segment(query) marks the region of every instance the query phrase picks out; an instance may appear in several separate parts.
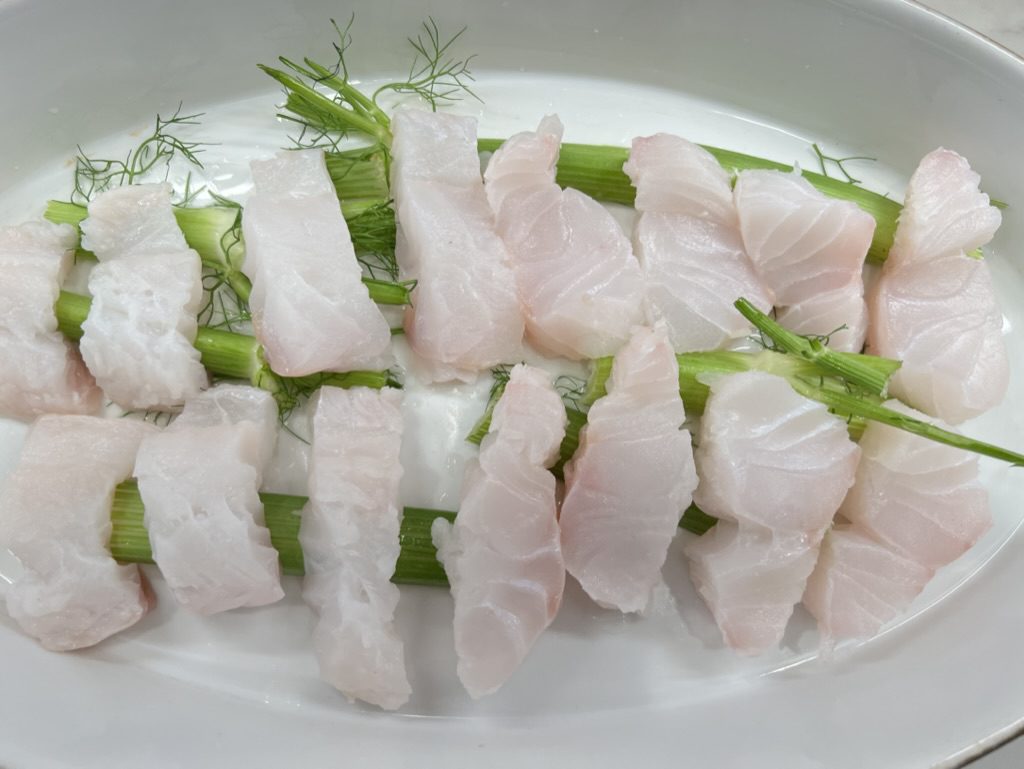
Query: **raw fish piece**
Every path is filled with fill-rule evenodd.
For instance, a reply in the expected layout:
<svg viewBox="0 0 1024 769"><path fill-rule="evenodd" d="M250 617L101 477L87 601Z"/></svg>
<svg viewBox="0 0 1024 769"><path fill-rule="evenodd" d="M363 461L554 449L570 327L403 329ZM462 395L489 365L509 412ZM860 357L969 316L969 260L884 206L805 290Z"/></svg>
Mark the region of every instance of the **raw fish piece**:
<svg viewBox="0 0 1024 769"><path fill-rule="evenodd" d="M1000 223L1000 213L978 189L979 178L963 158L953 152L939 148L925 157L911 178L894 245L872 298L869 347L873 353L902 360L903 364L890 381L890 392L913 406L955 425L982 413L1003 401L1010 376L1002 333L1003 321L986 261L966 256L966 252L987 243Z"/></svg>
<svg viewBox="0 0 1024 769"><path fill-rule="evenodd" d="M0 229L0 272L4 277L0 285L0 362L0 415L27 421L43 413L91 414L97 412L102 404L100 391L85 367L77 351L58 330L54 306L59 296L61 284L71 266L76 238L75 230L69 225L39 221Z"/></svg>
<svg viewBox="0 0 1024 769"><path fill-rule="evenodd" d="M750 332L750 325L732 305L742 295L764 312L770 311L774 298L761 282L743 248L729 175L706 150L684 139L666 133L634 139L628 162L623 166L637 190L636 207L640 214L632 237L647 288L646 305L649 316L666 320L673 347L679 352L716 349Z"/></svg>
<svg viewBox="0 0 1024 769"><path fill-rule="evenodd" d="M169 184L126 186L105 191L89 203L89 216L82 222L83 246L93 251L100 262L89 275L89 290L93 297L80 346L84 361L107 397L125 409L174 409L208 385L207 375L193 344L197 331L197 315L202 297L201 263L198 254L187 247L171 208Z"/></svg>
<svg viewBox="0 0 1024 769"><path fill-rule="evenodd" d="M598 604L625 612L642 611L648 604L653 588L661 581L661 569L684 510L689 506L697 480L689 431L680 429L685 417L680 395L678 365L663 324L652 329L639 328L615 359L606 396L595 403L590 410L577 453L565 471L567 489L560 516L563 550L568 570Z"/></svg>
<svg viewBox="0 0 1024 769"><path fill-rule="evenodd" d="M835 348L858 352L863 342L864 293L862 267L875 230L874 218L853 203L826 197L799 174L764 170L748 170L738 174L734 194L744 245L756 271L774 295L777 307L801 323L800 333L811 335L828 335L845 323L852 331L848 334L835 336ZM847 317L821 310L826 295L834 295L840 289L846 289L839 300L847 310ZM812 308L801 307L806 302L812 302ZM821 325L810 321L820 319Z"/></svg>
<svg viewBox="0 0 1024 769"><path fill-rule="evenodd" d="M507 140L493 155L484 175L488 199L496 217L498 232L508 247L525 318L527 338L541 350L573 359L591 359L612 354L628 340L632 328L643 321L643 279L628 239L610 213L596 201L576 190L559 188L554 179L563 128L556 115L542 119L538 131L520 133Z"/></svg>
<svg viewBox="0 0 1024 769"><path fill-rule="evenodd" d="M825 648L842 639L867 639L877 634L883 625L903 613L932 577L932 570L898 554L866 534L855 525L834 527L825 535L817 565L808 580L802 602L817 621Z"/></svg>
<svg viewBox="0 0 1024 769"><path fill-rule="evenodd" d="M860 450L850 439L844 421L828 413L826 408L797 394L784 379L761 372L744 372L714 379L701 424L700 441L695 455L700 481L693 499L702 510L721 519L712 531L713 538L696 540L687 545L692 579L711 610L728 644L745 654L759 654L778 643L814 565L822 537L853 481Z"/></svg>
<svg viewBox="0 0 1024 769"><path fill-rule="evenodd" d="M862 456L854 484L841 509L842 514L868 534L904 556L924 566L934 569L950 563L969 549L990 528L992 521L987 491L978 479L978 455L916 436L896 428L872 422L868 424L860 441ZM926 417L896 400L884 404L890 409L929 421Z"/></svg>
<svg viewBox="0 0 1024 769"><path fill-rule="evenodd" d="M246 248L244 271L254 284L249 301L256 335L264 347L267 361L277 374L300 377L320 371L342 371L378 369L389 365L390 329L378 306L370 299L334 187L327 170L323 150L281 151L274 159L251 162L254 186L246 203L243 226Z"/></svg>
<svg viewBox="0 0 1024 769"><path fill-rule="evenodd" d="M399 227L396 252L402 280L417 280L405 321L406 338L424 366L423 377L436 381L473 380L481 370L520 358L524 325L508 251L497 233L481 180L476 141L476 121L472 118L400 108L392 118L393 139L392 188Z"/></svg>
<svg viewBox="0 0 1024 769"><path fill-rule="evenodd" d="M817 542L806 534L776 533L762 527L722 520L703 536L689 540L683 549L690 563L691 580L711 611L727 645L743 655L756 655L778 645L796 605L801 600L806 582L814 567L818 554Z"/></svg>
<svg viewBox="0 0 1024 769"><path fill-rule="evenodd" d="M776 317L777 321L786 328L798 334L810 336L828 336L827 345L834 350L849 352L859 352L863 349L868 329L868 311L863 294L863 279L856 274L850 283L837 289L817 295L797 305L787 307L779 311Z"/></svg>
<svg viewBox="0 0 1024 769"><path fill-rule="evenodd" d="M561 550L555 498L556 481L547 468L555 461L567 421L564 407L546 372L521 364L513 368L507 386L492 415L490 431L481 443L479 460L467 466L459 512L454 525L439 517L433 522L432 537L449 580L455 603L454 626L459 678L471 696L477 698L496 691L515 670L558 611L564 586L565 568Z"/></svg>
<svg viewBox="0 0 1024 769"><path fill-rule="evenodd" d="M17 465L7 480L0 501L0 547L9 548L22 564L24 575L7 589L7 611L25 631L50 650L63 651L89 647L136 623L149 609L139 569L134 565L118 565L110 554L111 508L115 486L131 476L139 441L154 428L145 422L126 419L101 419L93 416L40 416L29 432Z"/></svg>
<svg viewBox="0 0 1024 769"><path fill-rule="evenodd" d="M309 504L304 508L299 536L305 559L304 598L319 616L313 635L322 676L351 699L360 699L390 710L407 702L411 691L405 669L403 644L394 626L394 614L399 598L398 588L390 582L398 558L401 509L397 500L402 470L398 457L403 431L400 390L321 388L314 415Z"/></svg>
<svg viewBox="0 0 1024 769"><path fill-rule="evenodd" d="M273 549L264 521L263 505L258 495L264 467L272 453L276 438L277 410L273 397L267 392L243 385L220 384L187 401L183 413L163 431L145 437L139 450L135 469L153 556L178 604L204 616L244 606L261 606L283 598L277 550Z"/></svg>

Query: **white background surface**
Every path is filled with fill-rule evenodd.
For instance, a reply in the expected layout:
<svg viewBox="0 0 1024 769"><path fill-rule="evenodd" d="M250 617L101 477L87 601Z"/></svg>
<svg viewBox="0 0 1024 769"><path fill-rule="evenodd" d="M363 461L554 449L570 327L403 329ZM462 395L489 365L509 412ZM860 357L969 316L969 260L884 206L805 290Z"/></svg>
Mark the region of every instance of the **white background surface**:
<svg viewBox="0 0 1024 769"><path fill-rule="evenodd" d="M1014 51L1024 54L1024 3L1019 0L930 0L925 4L973 28ZM970 769L1019 769L1024 766L1024 736L970 764Z"/></svg>

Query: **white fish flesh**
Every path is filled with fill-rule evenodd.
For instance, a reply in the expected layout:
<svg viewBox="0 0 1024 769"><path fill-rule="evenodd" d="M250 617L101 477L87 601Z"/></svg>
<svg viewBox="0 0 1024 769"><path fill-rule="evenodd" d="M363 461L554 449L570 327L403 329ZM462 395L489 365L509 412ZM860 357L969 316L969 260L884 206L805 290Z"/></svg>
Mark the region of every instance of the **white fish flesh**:
<svg viewBox="0 0 1024 769"><path fill-rule="evenodd" d="M628 340L632 328L643 321L643 278L629 242L616 221L602 205L577 190L560 188L555 181L555 169L564 128L556 116L545 116L536 132L523 132L508 139L493 155L484 174L487 195L496 218L498 232L508 247L525 318L527 339L543 351L573 359L591 359L612 354Z"/></svg>
<svg viewBox="0 0 1024 769"><path fill-rule="evenodd" d="M955 424L985 412L1002 401L1008 388L1009 371L1002 331L1003 322L987 261L966 255L990 240L1002 218L978 187L980 179L964 158L949 150L938 149L925 157L911 178L892 249L872 297L869 348L874 354L901 359L903 364L891 379L889 392L926 413Z"/></svg>
<svg viewBox="0 0 1024 769"><path fill-rule="evenodd" d="M126 419L101 419L93 416L40 416L31 428L14 472L8 477L0 502L0 547L7 547L20 560L24 573L7 591L7 611L23 630L50 650L65 651L92 646L137 622L149 610L138 566L116 564L108 548L114 487L131 476L139 441L154 428L144 422Z"/></svg>
<svg viewBox="0 0 1024 769"><path fill-rule="evenodd" d="M802 602L817 621L823 645L826 649L841 639L865 639L875 636L882 626L903 613L932 577L932 570L896 552L867 534L857 525L836 526L825 535L817 564L807 583Z"/></svg>
<svg viewBox="0 0 1024 769"><path fill-rule="evenodd" d="M577 453L565 470L566 492L561 511L562 546L568 570L598 604L625 612L643 611L648 604L653 589L661 580L661 570L683 513L690 504L697 480L689 431L680 429L685 417L679 390L678 364L662 323L653 329L639 328L616 356L608 384L608 393L591 407Z"/></svg>
<svg viewBox="0 0 1024 769"><path fill-rule="evenodd" d="M565 569L560 543L556 504L556 479L547 469L556 459L567 419L564 407L546 372L520 364L513 368L503 394L493 412L490 430L481 443L479 460L468 465L464 479L461 504L454 525L440 517L433 522L432 537L449 580L455 604L454 626L459 678L471 696L477 698L496 691L515 670L558 612L564 587Z"/></svg>
<svg viewBox="0 0 1024 769"><path fill-rule="evenodd" d="M498 234L484 190L476 141L476 121L472 118L400 108L392 119L393 139L392 186L399 229L396 251L401 279L418 281L405 320L406 338L423 365L422 377L436 381L473 380L481 370L520 359L524 324L508 250Z"/></svg>
<svg viewBox="0 0 1024 769"><path fill-rule="evenodd" d="M388 353L391 338L389 326L376 304L370 299L333 183L326 168L323 150L283 151L272 159L251 162L254 186L247 200L243 220L246 254L243 270L254 286L249 301L255 334L263 347L270 369L284 376L301 376L323 371L377 370L390 364Z"/></svg>
<svg viewBox="0 0 1024 769"><path fill-rule="evenodd" d="M265 605L283 598L277 550L272 547L258 493L265 465L273 452L277 428L277 407L271 394L245 385L220 384L188 400L181 415L162 431L145 437L139 450L135 470L153 556L178 604L204 616L240 607Z"/></svg>
<svg viewBox="0 0 1024 769"><path fill-rule="evenodd" d="M875 230L875 219L853 203L826 197L799 174L765 170L748 170L738 174L734 194L744 245L759 275L773 293L778 308L789 317L791 330L804 335L830 336L830 346L837 350L860 351L867 332L862 267ZM842 305L847 315L822 311L822 301L828 306ZM807 310L800 307L806 302L814 302L816 307Z"/></svg>
<svg viewBox="0 0 1024 769"><path fill-rule="evenodd" d="M916 436L893 427L872 422L866 428L860 442L862 455L854 484L841 509L842 514L875 539L915 562L933 569L946 565L967 551L990 528L992 521L987 491L978 478L979 466L977 455ZM893 399L885 404L890 409L928 421L934 421Z"/></svg>
<svg viewBox="0 0 1024 769"><path fill-rule="evenodd" d="M649 316L666 320L671 342L677 352L717 349L750 332L750 325L734 307L734 301L743 296L763 312L769 312L775 300L754 270L742 243L729 175L706 150L682 138L665 133L634 139L629 159L623 168L635 187L638 216L633 237L636 254L641 263L646 287L646 303Z"/></svg>
<svg viewBox="0 0 1024 769"><path fill-rule="evenodd" d="M398 588L390 582L398 556L401 510L397 497L402 471L399 456L403 428L400 390L322 387L316 402L310 468L310 500L303 511L299 537L305 559L304 598L319 616L313 636L322 676L351 699L359 699L392 711L407 702L411 691L405 669L403 644L394 626L394 614L399 598Z"/></svg>
<svg viewBox="0 0 1024 769"><path fill-rule="evenodd" d="M108 398L125 409L174 409L208 385L207 375L193 344L197 331L197 315L202 297L202 269L198 253L188 248L172 211L169 184L119 187L100 194L89 205L89 216L82 222L83 246L93 251L101 263L92 268L88 286L93 298L90 312L82 327L81 354L89 369Z"/></svg>
<svg viewBox="0 0 1024 769"><path fill-rule="evenodd" d="M61 284L71 266L77 237L71 225L39 221L0 229L0 272L4 277L0 285L0 379L0 415L26 421L45 413L88 414L97 412L102 404L101 393L85 367L76 348L59 333L54 305L59 296Z"/></svg>
<svg viewBox="0 0 1024 769"><path fill-rule="evenodd" d="M758 654L778 643L814 565L821 539L853 482L860 450L850 439L844 422L829 413L826 408L797 394L784 379L762 372L743 372L713 380L701 425L699 446L695 453L700 482L693 499L703 511L720 519L711 539L699 538L687 544L692 579L719 624L727 643L743 654Z"/></svg>

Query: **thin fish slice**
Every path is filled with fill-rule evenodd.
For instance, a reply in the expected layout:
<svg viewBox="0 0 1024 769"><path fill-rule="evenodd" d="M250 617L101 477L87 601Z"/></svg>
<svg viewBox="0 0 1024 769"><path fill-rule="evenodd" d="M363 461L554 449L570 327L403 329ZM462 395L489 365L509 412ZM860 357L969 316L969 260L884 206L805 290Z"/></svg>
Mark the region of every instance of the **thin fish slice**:
<svg viewBox="0 0 1024 769"><path fill-rule="evenodd" d="M245 385L220 384L187 401L183 413L164 430L146 437L139 450L135 471L145 510L145 519L154 558L178 604L200 614L208 615L240 607L265 605L283 598L278 557L264 523L263 505L258 496L264 467L272 453L276 438L277 408L271 394Z"/></svg>
<svg viewBox="0 0 1024 769"><path fill-rule="evenodd" d="M50 650L65 651L89 647L136 623L149 610L140 572L136 565L117 565L107 547L111 531L110 513L115 486L131 476L138 444L153 428L147 423L127 419L111 420L87 416L40 416L29 432L17 465L7 480L0 501L0 547L8 547L21 563L25 573L7 590L7 611L25 631Z"/></svg>
<svg viewBox="0 0 1024 769"><path fill-rule="evenodd" d="M764 312L770 312L774 299L755 272L742 244L729 175L708 152L691 142L668 133L634 139L628 162L623 166L637 190L636 207L640 214L632 237L646 285L646 305L649 316L666 320L672 344L678 352L716 349L750 332L750 325L732 305L742 295Z"/></svg>
<svg viewBox="0 0 1024 769"><path fill-rule="evenodd" d="M520 364L513 368L507 386L493 413L489 434L482 440L479 461L467 466L459 513L453 525L441 518L434 520L432 537L449 580L455 603L454 626L459 678L471 696L477 698L496 691L516 669L559 610L566 571L559 539L554 477L547 469L555 460L567 420L564 407L546 372Z"/></svg>
<svg viewBox="0 0 1024 769"><path fill-rule="evenodd" d="M911 178L894 245L872 298L869 348L876 354L900 359L904 363L891 379L890 392L913 406L955 425L989 410L1004 399L1010 381L1007 354L1002 335L1003 321L987 262L966 255L967 251L988 243L1000 222L1000 213L978 189L979 177L961 156L940 148L925 157Z"/></svg>
<svg viewBox="0 0 1024 769"><path fill-rule="evenodd" d="M309 502L303 511L299 537L305 558L304 598L319 616L313 635L322 676L352 700L359 699L392 711L407 701L411 691L405 669L403 644L394 626L394 614L399 598L398 588L390 582L399 553L400 508L397 495L402 472L399 457L402 434L401 391L322 387L314 416Z"/></svg>
<svg viewBox="0 0 1024 769"><path fill-rule="evenodd" d="M516 282L526 321L526 337L541 350L573 359L589 359L612 354L628 340L631 329L643 320L643 280L629 241L608 211L593 199L573 189L562 189L555 183L555 169L564 128L556 116L544 117L536 132L524 132L509 138L494 154L485 172L486 192L496 218L498 231L511 253Z"/></svg>
<svg viewBox="0 0 1024 769"><path fill-rule="evenodd" d="M392 186L399 228L396 251L401 279L417 281L405 319L406 338L419 359L421 377L433 381L474 380L481 370L520 358L524 324L507 249L498 234L483 188L476 143L476 121L472 118L400 108L392 118L393 140Z"/></svg>
<svg viewBox="0 0 1024 769"><path fill-rule="evenodd" d="M566 468L566 493L559 520L567 569L598 604L625 612L640 612L648 605L653 588L661 581L661 570L682 513L690 503L697 481L689 431L680 429L685 417L678 384L678 365L663 324L652 329L639 328L615 358L607 395L591 407L576 456Z"/></svg>
<svg viewBox="0 0 1024 769"><path fill-rule="evenodd" d="M208 385L207 375L193 344L198 330L197 315L202 297L201 263L197 253L188 248L172 212L169 184L125 186L102 193L89 203L89 216L82 222L83 246L93 251L100 262L90 273L89 288L93 298L88 317L82 325L83 335L80 346L84 361L107 397L125 409L175 409Z"/></svg>
<svg viewBox="0 0 1024 769"><path fill-rule="evenodd" d="M76 238L75 230L69 225L40 221L0 229L0 272L4 277L0 285L0 381L0 415L26 421L45 413L89 414L97 412L102 403L100 391L85 367L77 351L58 330L54 306L59 296L61 284L71 266Z"/></svg>
<svg viewBox="0 0 1024 769"><path fill-rule="evenodd" d="M904 613L934 574L931 569L899 554L867 534L856 525L834 527L825 535L817 565L810 577L802 601L817 621L823 644L827 649L842 639L867 639L876 635L884 625Z"/></svg>
<svg viewBox="0 0 1024 769"><path fill-rule="evenodd" d="M390 328L361 280L362 274L322 150L282 151L273 159L251 162L254 187L247 200L243 222L246 250L243 268L253 285L250 303L255 334L263 345L267 361L276 374L299 377L321 371L345 371L383 368L389 364Z"/></svg>
<svg viewBox="0 0 1024 769"><path fill-rule="evenodd" d="M868 309L864 299L862 277L854 274L850 283L837 289L817 295L797 305L786 307L777 313L776 320L786 328L800 335L825 337L830 348L841 351L858 352L863 348L868 329Z"/></svg>

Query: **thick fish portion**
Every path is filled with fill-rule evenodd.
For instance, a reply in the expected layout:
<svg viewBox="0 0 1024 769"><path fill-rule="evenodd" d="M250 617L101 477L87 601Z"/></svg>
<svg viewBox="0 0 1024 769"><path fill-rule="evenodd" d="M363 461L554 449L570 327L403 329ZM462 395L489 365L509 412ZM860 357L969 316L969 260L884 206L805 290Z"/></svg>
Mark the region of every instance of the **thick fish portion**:
<svg viewBox="0 0 1024 769"><path fill-rule="evenodd" d="M467 466L459 513L453 525L440 517L433 522L432 537L449 580L455 604L454 626L459 678L471 696L477 698L496 691L518 667L544 629L552 622L560 606L565 577L556 506L556 478L546 468L555 461L566 423L565 409L546 372L520 364L512 369L510 379L492 415L490 431L482 441L479 460Z"/></svg>
<svg viewBox="0 0 1024 769"><path fill-rule="evenodd" d="M816 295L799 304L780 309L776 317L777 321L786 328L798 334L809 336L825 336L830 348L841 351L858 352L863 348L869 322L868 309L863 296L863 281L859 275L854 275L851 283L834 290Z"/></svg>
<svg viewBox="0 0 1024 769"><path fill-rule="evenodd" d="M310 466L310 501L303 511L299 536L305 559L304 598L319 616L313 635L322 676L351 699L360 699L390 710L407 702L411 691L406 675L403 644L394 626L394 614L399 598L398 588L390 582L399 553L400 508L397 494L402 473L399 456L403 425L400 410L400 390L321 388L314 417L312 455Z"/></svg>
<svg viewBox="0 0 1024 769"><path fill-rule="evenodd" d="M276 438L277 407L271 394L245 385L220 384L187 401L183 413L164 430L146 437L140 446L135 469L154 559L179 604L198 613L208 615L240 607L265 605L283 598L278 557L264 524L263 507L258 495L263 469L273 451Z"/></svg>
<svg viewBox="0 0 1024 769"><path fill-rule="evenodd" d="M573 359L590 359L612 354L628 340L631 329L643 320L643 283L639 266L626 236L607 210L591 198L573 189L561 189L555 182L555 169L564 128L555 115L543 118L537 131L520 133L507 140L493 155L484 175L488 199L496 217L498 232L508 247L526 322L526 337L544 351Z"/></svg>
<svg viewBox="0 0 1024 769"><path fill-rule="evenodd" d="M860 450L850 439L844 422L829 413L824 406L799 396L784 379L761 372L744 372L713 380L701 426L699 445L695 453L700 482L693 499L705 512L720 518L711 540L699 539L687 544L692 580L717 621L727 643L743 653L755 654L777 645L814 565L820 541L853 481Z"/></svg>
<svg viewBox="0 0 1024 769"><path fill-rule="evenodd" d="M678 365L664 326L638 329L615 358L607 394L591 407L576 456L565 469L566 491L560 514L562 545L567 569L598 604L626 612L641 611L647 606L652 590L661 581L661 569L683 512L690 503L697 480L689 431L680 429L685 417L679 390Z"/></svg>
<svg viewBox="0 0 1024 769"><path fill-rule="evenodd" d="M376 304L370 299L334 187L325 164L323 150L281 151L273 159L251 162L254 186L246 203L243 225L246 248L244 271L254 286L249 300L255 334L264 347L267 361L277 374L300 377L320 371L344 371L384 368L389 362L390 328Z"/></svg>
<svg viewBox="0 0 1024 769"><path fill-rule="evenodd" d="M969 549L990 527L992 522L987 491L978 479L978 456L965 451L933 442L892 427L872 422L866 428L860 442L862 456L854 484L841 509L843 515L875 539L923 566L934 569L950 563ZM928 418L895 400L885 404L888 408L922 419Z"/></svg>
<svg viewBox="0 0 1024 769"><path fill-rule="evenodd" d="M784 312L795 313L802 323L797 332L808 335L830 335L841 325L847 325L846 333L834 335L830 346L838 350L859 351L867 334L862 267L875 230L874 218L851 202L827 198L799 174L764 170L748 170L738 174L734 194L744 244L757 272L775 296L776 303ZM823 295L830 295L829 304L837 302L848 308L849 316L842 319L831 313L821 314ZM800 306L809 301L818 305L806 311Z"/></svg>
<svg viewBox="0 0 1024 769"><path fill-rule="evenodd" d="M392 187L399 228L396 252L402 280L417 280L405 321L405 331L411 347L424 364L424 376L435 381L472 380L483 369L520 358L524 324L508 251L495 229L494 218L484 193L476 142L476 122L472 118L400 108L392 118L393 139Z"/></svg>
<svg viewBox="0 0 1024 769"><path fill-rule="evenodd" d="M640 214L632 237L646 286L646 306L650 317L665 319L673 347L679 352L715 349L750 332L750 325L732 305L742 295L764 312L769 312L775 300L755 272L742 243L729 175L705 149L669 133L634 139L629 160L623 167L637 189L636 207Z"/></svg>
<svg viewBox="0 0 1024 769"><path fill-rule="evenodd" d="M89 217L82 222L83 246L93 251L100 262L90 273L89 288L93 298L80 346L82 357L106 396L125 409L174 409L208 385L207 374L193 345L197 331L197 315L202 297L202 270L198 253L188 248L172 212L169 184L124 186L104 192L89 203Z"/></svg>
<svg viewBox="0 0 1024 769"><path fill-rule="evenodd" d="M1002 401L1008 387L1009 371L1002 331L1002 319L987 262L967 256L966 252L987 243L1000 223L1000 213L978 189L979 178L960 155L941 148L926 156L912 176L892 249L871 301L871 331L868 345L874 354L901 359L904 363L891 379L890 392L921 410L954 424L983 413Z"/></svg>
<svg viewBox="0 0 1024 769"><path fill-rule="evenodd" d="M76 238L75 230L69 225L41 221L0 228L0 272L4 277L0 285L0 401L0 415L26 421L45 413L89 414L97 412L101 405L101 393L85 367L77 351L58 330L54 306L59 296L61 284L71 266Z"/></svg>
<svg viewBox="0 0 1024 769"><path fill-rule="evenodd" d="M111 532L111 507L115 486L131 476L139 441L153 429L148 423L126 419L110 420L93 417L49 415L40 417L29 432L16 467L7 480L0 502L0 547L7 547L20 560L25 574L7 591L7 611L23 630L50 650L65 651L91 646L137 622L148 609L140 572L136 565L117 565L107 548Z"/></svg>
<svg viewBox="0 0 1024 769"><path fill-rule="evenodd" d="M809 579L802 601L817 621L823 643L827 647L842 639L866 639L876 635L883 625L903 613L932 577L933 571L895 552L866 534L856 525L834 527L825 535L817 564Z"/></svg>

